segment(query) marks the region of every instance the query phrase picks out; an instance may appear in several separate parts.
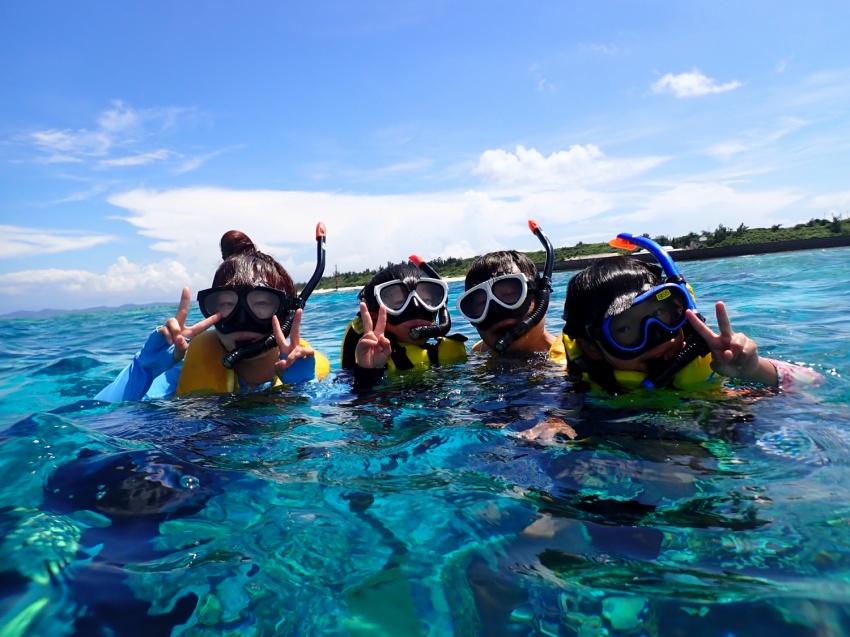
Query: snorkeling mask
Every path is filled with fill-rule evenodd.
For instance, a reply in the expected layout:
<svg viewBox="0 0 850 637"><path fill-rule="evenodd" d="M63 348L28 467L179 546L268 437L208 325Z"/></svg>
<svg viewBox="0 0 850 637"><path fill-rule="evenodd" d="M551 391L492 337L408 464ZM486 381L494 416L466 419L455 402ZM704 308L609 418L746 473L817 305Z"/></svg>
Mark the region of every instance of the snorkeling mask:
<svg viewBox="0 0 850 637"><path fill-rule="evenodd" d="M409 275L402 279L395 279L376 285L373 290L373 303L366 303L374 307L374 303L385 308L387 313L387 324L396 325L419 318L436 324L414 327L409 330L409 338L414 341L445 335L449 331L451 324L446 307L448 296L448 286L433 268L418 256L412 255L408 258L421 271L428 276L416 279ZM359 298L365 302L365 290L360 293Z"/></svg>
<svg viewBox="0 0 850 637"><path fill-rule="evenodd" d="M198 292L197 298L201 313L207 318L217 313L223 317L214 325L215 329L224 334L243 332L265 333L271 330L271 320L274 315L282 322L294 299L282 291L262 285L252 287L219 287L206 289Z"/></svg>
<svg viewBox="0 0 850 637"><path fill-rule="evenodd" d="M528 226L544 247L546 252L546 261L543 273L538 275L535 280L529 281L524 274L505 274L494 277L464 292L457 300L457 308L475 327L485 330L499 321L514 315L523 316L530 305L532 298L528 291L537 292L536 305L531 314L508 330L494 345L493 349L502 355L512 344L545 318L552 290L551 281L555 258L554 250L549 239L534 220L528 220Z"/></svg>
<svg viewBox="0 0 850 637"><path fill-rule="evenodd" d="M639 295L625 311L606 317L601 326L587 325L586 330L589 336L598 342L611 356L623 360L633 359L675 337L680 329L687 323L686 310L697 311L690 294L680 286L672 283L665 283Z"/></svg>
<svg viewBox="0 0 850 637"><path fill-rule="evenodd" d="M666 276L665 282L637 296L629 308L604 320L601 326L587 326L588 335L599 343L613 357L627 360L635 358L641 354L676 336L680 329L684 331L685 344L682 350L664 366L646 378L641 384L648 389L666 386L677 373L695 359L711 352L705 340L696 333L688 322L685 313L688 308L704 321L696 306L692 290L678 270L670 255L657 243L647 238L626 233L622 233L609 243L612 247L629 250L634 250L639 247L646 249L658 262Z"/></svg>
<svg viewBox="0 0 850 637"><path fill-rule="evenodd" d="M524 316L530 303L529 290L537 290L536 281L528 281L526 275L522 273L498 275L471 288L462 294L457 300L457 307L460 312L471 324L484 330L488 329L497 322L514 314Z"/></svg>
<svg viewBox="0 0 850 637"><path fill-rule="evenodd" d="M240 292L234 289L228 290L236 293L237 297L235 303L231 308L233 326L219 330L223 333L230 333L243 330L264 333L271 331L271 315L278 315L282 332L288 339L296 311L304 308L307 300L321 278L325 267L326 227L321 221L316 226L317 264L311 278L297 297L291 298L279 291L272 288L259 287ZM232 369L236 363L244 359L258 356L274 348L277 344L273 334L269 334L265 339L239 346L223 357L222 364L226 369ZM205 317L215 313L206 314L212 306L206 303L222 302L221 307L226 309L229 302L233 302L233 296L224 296L212 297L213 293L220 294L226 290L219 288L212 288L198 294L198 300ZM279 306L263 320L262 315L269 313L265 303L275 303L267 296L250 296L255 291L277 296ZM255 326L263 329L244 329L243 325L248 323L247 319L253 321ZM224 316L220 322L228 323L228 316ZM245 323L238 323L238 329L236 321L245 321ZM240 318L243 313L246 318Z"/></svg>

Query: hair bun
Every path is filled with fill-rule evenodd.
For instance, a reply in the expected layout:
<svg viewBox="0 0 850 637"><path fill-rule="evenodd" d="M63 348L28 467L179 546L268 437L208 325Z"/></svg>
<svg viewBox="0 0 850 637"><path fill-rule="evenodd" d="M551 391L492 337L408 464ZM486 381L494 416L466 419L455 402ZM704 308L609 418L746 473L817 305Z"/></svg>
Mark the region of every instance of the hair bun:
<svg viewBox="0 0 850 637"><path fill-rule="evenodd" d="M236 230L232 230L225 233L222 237L220 243L222 259L226 260L231 256L244 252L256 251L254 244L250 238L245 234Z"/></svg>

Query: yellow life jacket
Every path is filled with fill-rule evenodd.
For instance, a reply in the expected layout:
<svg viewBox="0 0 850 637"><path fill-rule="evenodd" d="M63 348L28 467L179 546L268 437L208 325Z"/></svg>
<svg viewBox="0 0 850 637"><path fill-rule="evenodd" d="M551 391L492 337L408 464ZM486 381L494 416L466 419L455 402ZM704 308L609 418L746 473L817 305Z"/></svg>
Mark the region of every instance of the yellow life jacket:
<svg viewBox="0 0 850 637"><path fill-rule="evenodd" d="M551 361L560 365L566 366L567 360L564 343L562 339L556 338L548 351L548 359ZM479 340L473 345L472 352L481 353L481 349L484 345L483 341ZM484 353L494 352L494 350L488 350Z"/></svg>
<svg viewBox="0 0 850 637"><path fill-rule="evenodd" d="M467 354L465 345L466 337L459 334L444 337L438 337L435 344L428 343L424 347L408 343L398 343L389 335L392 345L392 352L387 364L391 372L417 368L422 369L429 368L432 364L447 365L466 362ZM356 363L355 356L355 351L357 343L364 333L362 319L358 317L348 324L343 337L341 349L341 365L343 369L353 368Z"/></svg>
<svg viewBox="0 0 850 637"><path fill-rule="evenodd" d="M184 359L176 391L177 396L194 391L203 391L211 393L231 393L239 391L239 384L235 372L222 366L221 360L227 353L214 330L208 330L192 338ZM323 355L315 351L316 377L321 381L329 372L329 360ZM281 379L275 374L274 386L282 385ZM310 347L306 340L301 339L300 343L304 347Z"/></svg>
<svg viewBox="0 0 850 637"><path fill-rule="evenodd" d="M710 368L711 353L694 360L673 376L673 386L679 389L691 391L696 391L716 389L720 387L723 379ZM618 384L627 389L636 389L641 387L642 382L648 375L642 372L625 370L613 370L614 376ZM562 333L561 340L565 354L565 362L578 361L584 354L577 342ZM597 388L586 372L582 372L582 379Z"/></svg>

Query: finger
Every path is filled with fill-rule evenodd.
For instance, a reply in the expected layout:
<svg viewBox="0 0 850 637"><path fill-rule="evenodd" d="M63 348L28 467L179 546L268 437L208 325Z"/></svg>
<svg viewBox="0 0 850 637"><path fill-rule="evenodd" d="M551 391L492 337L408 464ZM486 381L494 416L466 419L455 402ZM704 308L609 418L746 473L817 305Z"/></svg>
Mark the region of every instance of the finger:
<svg viewBox="0 0 850 637"><path fill-rule="evenodd" d="M372 331L373 327L371 316L365 303L361 301L360 306L360 314L363 324L363 332L364 334Z"/></svg>
<svg viewBox="0 0 850 637"><path fill-rule="evenodd" d="M299 345L301 341L300 338L300 327L302 319L303 313L303 309L297 309L294 316L290 332L289 342L296 345Z"/></svg>
<svg viewBox="0 0 850 637"><path fill-rule="evenodd" d="M220 313L217 313L185 329L182 332L183 336L190 338L204 331L219 321L222 317Z"/></svg>
<svg viewBox="0 0 850 637"><path fill-rule="evenodd" d="M182 331L175 317L172 317L167 320L162 327L162 333L165 337L169 345L173 344L175 336L180 335Z"/></svg>
<svg viewBox="0 0 850 637"><path fill-rule="evenodd" d="M729 317L723 302L719 300L715 307L719 331L722 336L731 336L734 334Z"/></svg>
<svg viewBox="0 0 850 637"><path fill-rule="evenodd" d="M286 352L288 347L288 344L282 330L278 317L275 314L272 318L272 325L274 338L279 350L282 354Z"/></svg>
<svg viewBox="0 0 850 637"><path fill-rule="evenodd" d="M387 321L387 311L385 306L381 305L379 308L377 320L374 331L379 336L383 336L386 327Z"/></svg>
<svg viewBox="0 0 850 637"><path fill-rule="evenodd" d="M174 315L182 329L185 322L188 315L191 303L191 295L189 287L184 287L182 291L181 297L176 315Z"/></svg>
<svg viewBox="0 0 850 637"><path fill-rule="evenodd" d="M706 342L710 344L718 339L720 337L712 331L710 327L699 318L691 309L686 311L686 316L690 324L696 333L703 338Z"/></svg>

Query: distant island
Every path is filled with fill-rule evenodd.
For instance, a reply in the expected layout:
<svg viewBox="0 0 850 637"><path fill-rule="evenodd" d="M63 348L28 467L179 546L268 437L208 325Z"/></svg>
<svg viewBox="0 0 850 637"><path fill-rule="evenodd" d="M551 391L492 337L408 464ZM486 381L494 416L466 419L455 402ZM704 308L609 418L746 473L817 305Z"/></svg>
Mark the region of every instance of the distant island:
<svg viewBox="0 0 850 637"><path fill-rule="evenodd" d="M743 224L734 230L721 224L714 230L674 237L642 235L672 250L674 261L686 261L799 250L850 246L850 219L833 216L832 219L813 219L790 228L782 228L780 223L769 228L749 228ZM574 246L555 248L555 271L561 271L582 269L595 258L613 254L629 254L628 251L615 249L605 242L587 244L580 242ZM22 318L29 319L48 318L60 315L147 308L168 304L167 303L127 304L117 307L96 307L79 310L48 309L37 311L18 311L0 316L0 318ZM378 269L358 272L335 273L321 278L316 289L331 290L339 288L362 287L377 273ZM451 258L437 258L428 262L445 278L464 278L473 258ZM545 251L526 252L533 262L542 265L545 261ZM637 258L649 259L651 255L638 253ZM296 285L300 290L305 283L300 283ZM388 261L386 268L394 264Z"/></svg>
<svg viewBox="0 0 850 637"><path fill-rule="evenodd" d="M850 219L833 216L832 219L813 219L790 228L782 228L780 223L768 228L749 228L742 223L736 230L720 224L715 231L693 232L677 237L643 235L661 245L672 249L674 260L686 261L786 251L833 247L850 246ZM594 243L579 242L574 247L555 248L555 271L583 269L594 258L614 254L631 254L627 251L613 248L606 242ZM316 289L329 289L364 286L381 268L373 270L336 273L322 277ZM445 278L465 277L473 258L458 258L435 258L428 263ZM536 265L545 263L545 252L541 250L526 253ZM386 267L394 265L389 261Z"/></svg>

